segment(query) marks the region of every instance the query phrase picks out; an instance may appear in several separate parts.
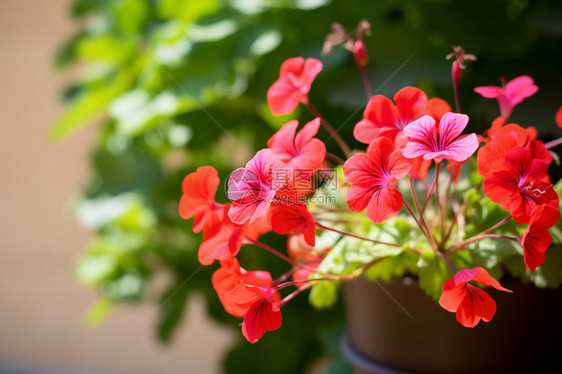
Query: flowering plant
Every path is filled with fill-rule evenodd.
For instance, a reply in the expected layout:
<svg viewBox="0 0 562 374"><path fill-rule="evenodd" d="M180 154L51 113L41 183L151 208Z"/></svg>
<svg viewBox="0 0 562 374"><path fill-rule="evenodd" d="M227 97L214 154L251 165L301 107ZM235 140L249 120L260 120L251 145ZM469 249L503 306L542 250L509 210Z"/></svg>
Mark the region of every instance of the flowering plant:
<svg viewBox="0 0 562 374"><path fill-rule="evenodd" d="M430 98L419 88L403 87L391 99L381 95L372 95L365 66L368 62L367 51L361 40L369 25L361 21L355 40L338 25L327 38L324 51L328 52L336 45L341 45L353 54L364 81L368 100L363 119L355 125L353 136L367 148L354 151L311 103L308 94L323 65L318 59L290 58L281 65L279 80L273 83L266 97L273 115L289 114L303 104L315 118L300 128L296 120L286 123L245 166L232 172L226 186L231 203L220 204L215 201L215 194L220 184L217 171L211 166L203 166L184 178L179 210L182 219L194 218L193 231L204 235L198 254L201 265L221 264L212 277L212 283L226 312L242 319L242 334L253 344L268 331L279 329L282 322L281 308L297 295L310 288L310 303L319 308L330 306L336 300L338 284L361 276L385 281L406 275L416 277L421 288L467 327L490 321L496 312L496 303L482 287L493 287L500 291L511 292L497 281L504 276L555 288L562 281L560 252L547 251L553 241L550 231L560 218L559 199L561 184L553 185L547 169L558 157L549 150L562 143L562 138L546 143L538 141L536 129L508 122L513 108L539 89L529 76L518 77L500 87L478 87L473 90L484 97L497 99L501 114L483 134L470 133L462 135L469 124L469 115L462 112L458 87L465 62L476 58L456 46L451 54L455 112L444 99ZM256 245L289 264L289 269L275 278L268 271L243 269L236 257L244 245ZM260 236L271 231L288 236L287 251L276 249L260 240ZM324 142L315 137L321 125L337 143L346 159L327 152ZM562 108L554 120L562 127ZM552 234L560 241L560 231L555 227Z"/></svg>

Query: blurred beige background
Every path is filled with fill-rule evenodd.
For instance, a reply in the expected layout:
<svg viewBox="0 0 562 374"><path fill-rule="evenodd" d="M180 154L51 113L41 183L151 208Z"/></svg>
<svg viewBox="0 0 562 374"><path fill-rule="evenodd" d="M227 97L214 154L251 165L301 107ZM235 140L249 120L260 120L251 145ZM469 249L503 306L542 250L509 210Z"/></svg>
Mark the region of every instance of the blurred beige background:
<svg viewBox="0 0 562 374"><path fill-rule="evenodd" d="M96 299L95 291L81 288L73 276L74 263L89 239L89 234L77 225L71 215L70 203L88 176L88 150L94 136L94 127L87 128L60 144L47 144L46 132L62 110L57 100L65 78L52 70L52 58L56 49L74 30L69 14L70 0L0 0L0 143L0 373L24 372L29 373L91 372L115 373L215 373L220 371L220 357L233 336L206 319L201 298L192 302L171 346L162 347L155 338L156 305L126 306L117 308L107 320L93 330L86 330L81 323L82 315Z"/></svg>

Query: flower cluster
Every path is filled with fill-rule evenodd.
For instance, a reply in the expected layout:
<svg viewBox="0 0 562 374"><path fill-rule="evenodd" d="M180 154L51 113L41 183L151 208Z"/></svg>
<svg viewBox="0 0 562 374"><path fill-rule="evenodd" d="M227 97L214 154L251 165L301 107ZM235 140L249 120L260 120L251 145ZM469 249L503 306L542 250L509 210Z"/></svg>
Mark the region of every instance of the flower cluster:
<svg viewBox="0 0 562 374"><path fill-rule="evenodd" d="M273 115L291 114L301 103L316 117L300 128L296 119L285 124L245 166L232 172L227 182L227 193L231 203L220 204L215 201L215 194L220 183L217 172L212 166L204 166L185 177L179 209L182 219L194 218L193 231L203 233L198 255L201 265L211 265L216 259L221 264L212 277L212 283L226 311L235 317L242 318L242 334L253 344L267 332L281 328L283 305L307 289L331 282L336 284L368 274L370 269L387 264L387 259L411 252L409 272L386 269L395 276L407 275L419 278L420 287L436 298L445 310L456 313L457 320L466 327L474 327L481 320L489 322L495 314L496 305L491 296L477 285L510 292L495 279L524 263L524 275L529 277L544 263L552 238L548 231L560 218L559 199L547 171L554 158L549 149L562 143L560 139L545 144L538 139L536 129L507 122L514 107L539 90L530 77L519 77L501 87L478 87L473 90L484 97L498 99L501 114L483 134L465 133L470 117L461 112L458 88L464 61L475 60L456 46L452 74L455 91L456 111L441 98L430 98L417 87L403 87L391 99L381 95L370 96L362 118L352 131L356 141L367 145L364 152L352 150L309 100L308 94L323 65L318 59L291 58L282 64L279 79L271 87L266 97ZM291 269L275 278L268 271L248 271L241 267L236 257L244 244L257 246L287 262ZM330 46L347 43L364 78L367 52L361 38L367 27L364 23L356 42L348 35L338 43L338 34L330 34ZM260 236L271 231L288 237L287 251L278 250L260 240ZM324 142L317 138L321 125L336 140L345 158L327 152ZM483 253L490 250L491 243L509 243L497 257L496 263L483 265ZM332 204L312 203L310 197L328 193L345 196L345 201ZM315 177L331 166L338 181L329 189ZM336 270L332 265L336 256L347 257L347 268ZM514 256L520 259L503 268L500 261ZM556 115L556 123L562 127L562 108ZM431 268L433 262L447 264L442 267ZM425 282L423 278L433 277L434 282ZM440 284L438 290L426 284ZM290 286L294 290L282 296Z"/></svg>

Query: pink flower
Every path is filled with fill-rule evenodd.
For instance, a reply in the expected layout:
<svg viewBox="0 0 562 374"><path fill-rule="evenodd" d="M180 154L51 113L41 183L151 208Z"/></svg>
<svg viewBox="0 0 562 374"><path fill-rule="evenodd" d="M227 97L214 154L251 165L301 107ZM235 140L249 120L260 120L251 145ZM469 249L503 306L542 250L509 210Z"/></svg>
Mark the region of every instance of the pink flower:
<svg viewBox="0 0 562 374"><path fill-rule="evenodd" d="M267 145L272 151L272 157L283 162L290 168L316 170L324 160L326 152L326 148L324 144L321 140L314 138L317 133L320 126L320 118L316 118L308 123L296 134L296 130L298 126L298 121L294 120L287 123L268 140Z"/></svg>
<svg viewBox="0 0 562 374"><path fill-rule="evenodd" d="M549 205L543 204L534 208L531 214L528 227L524 234L519 240L524 249L524 261L527 268L534 272L538 266L542 265L546 259L545 252L552 243L552 238L548 230L550 227L554 226L560 217L560 213L558 209Z"/></svg>
<svg viewBox="0 0 562 374"><path fill-rule="evenodd" d="M273 201L277 190L281 188L285 183L287 175L287 169L284 163L272 158L272 153L270 149L264 149L257 152L253 159L246 164L246 168L240 168L235 170L230 176L228 183L228 196L233 202L228 214L233 223L242 224L248 221L252 222L265 213Z"/></svg>
<svg viewBox="0 0 562 374"><path fill-rule="evenodd" d="M425 160L434 159L438 160L445 159L452 161L462 162L467 159L475 152L479 145L477 137L474 133L458 137L467 125L469 119L467 115L449 112L442 117L437 128L435 120L431 117L427 115L411 123L404 128L404 134L410 138L406 146L402 151L403 155L408 158L415 158L422 155Z"/></svg>
<svg viewBox="0 0 562 374"><path fill-rule="evenodd" d="M520 103L526 98L530 97L538 91L538 86L534 84L534 82L532 78L528 76L520 76L507 83L504 88L495 86L487 86L477 87L473 90L486 98L493 98L497 99L500 107L500 112L505 122L510 115L514 107Z"/></svg>
<svg viewBox="0 0 562 374"><path fill-rule="evenodd" d="M485 268L477 267L469 270L461 270L452 278L446 281L443 285L443 292L440 298L439 303L445 310L456 313L457 320L464 326L471 328L475 326L482 320L488 322L492 319L496 311L496 303L486 292L468 282L473 281L481 284L485 286L490 286L502 291L513 292L501 286L499 282L489 275Z"/></svg>
<svg viewBox="0 0 562 374"><path fill-rule="evenodd" d="M367 150L367 154L359 154L352 157L345 162L343 169L346 180L351 186L347 193L347 203L352 211L359 212L367 208L366 215L375 223L381 223L389 216L397 215L403 204L403 198L401 194L396 188L397 180L407 174L411 167L411 163L403 157L399 150L396 150L392 142L386 138L380 138L372 142Z"/></svg>
<svg viewBox="0 0 562 374"><path fill-rule="evenodd" d="M313 81L317 75L322 69L323 65L320 61L312 58L306 59L300 57L287 59L281 66L279 79L272 85L267 94L267 100L272 113L277 116L293 112L301 101L308 95Z"/></svg>

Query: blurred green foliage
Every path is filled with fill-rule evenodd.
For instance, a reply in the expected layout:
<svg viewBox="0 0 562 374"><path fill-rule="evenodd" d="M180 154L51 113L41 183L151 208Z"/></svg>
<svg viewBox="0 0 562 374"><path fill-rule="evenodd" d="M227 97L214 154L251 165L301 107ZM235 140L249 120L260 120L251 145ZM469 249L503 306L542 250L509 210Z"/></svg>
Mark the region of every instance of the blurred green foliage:
<svg viewBox="0 0 562 374"><path fill-rule="evenodd" d="M179 219L178 205L183 177L200 165L211 164L218 169L223 183L231 169L243 165L288 118L273 118L265 103L267 89L277 78L280 64L290 56L317 57L332 21L338 21L351 31L362 17L372 22L372 36L364 40L370 53L369 71L376 92L391 96L404 85L416 85L432 96L439 96L451 102L450 63L444 60L451 44L460 44L480 58L465 71L461 88L464 111L470 115L474 131L486 128L498 112L496 103L472 93L473 86L499 84L500 74L509 79L522 74L532 75L541 91L515 110L512 119L524 125L535 125L548 140L555 111L561 103L560 90L561 5L558 1L412 0L407 1L333 0L75 0L71 14L80 21L76 34L60 49L55 62L59 68L77 67L79 75L62 95L69 108L49 132L52 140L62 140L89 123L98 123L98 136L92 147L92 171L76 209L78 220L97 234L77 264L77 276L81 283L98 288L101 300L84 317L89 326L100 322L118 302L135 302L156 296L159 313L158 336L168 342L193 291L205 294L210 316L235 328L238 321L224 313L209 282L214 268L199 267L196 254L200 237L191 233L191 223ZM303 296L285 306L283 329L266 335L256 346L241 340L224 359L226 373L249 372L302 373L324 352L333 353L342 317L340 304L328 311L314 311ZM361 116L365 103L360 77L349 53L337 49L332 55L322 58L325 68L313 85L310 99L336 126L347 141L359 147L352 137L352 128ZM241 252L241 263L248 269L268 267L276 277L286 266L250 246ZM167 276L167 288L159 290L151 281L157 274ZM279 249L285 246L282 240L273 236L265 238ZM339 360L331 372L345 372L349 368ZM294 116L304 122L312 118L307 113L297 111ZM333 141L327 142L328 151L339 153ZM216 199L227 201L222 187Z"/></svg>

